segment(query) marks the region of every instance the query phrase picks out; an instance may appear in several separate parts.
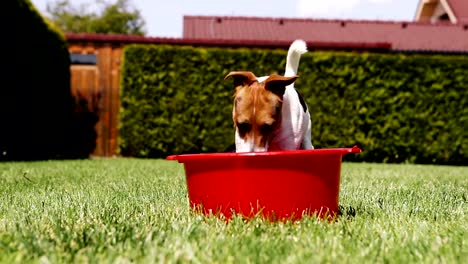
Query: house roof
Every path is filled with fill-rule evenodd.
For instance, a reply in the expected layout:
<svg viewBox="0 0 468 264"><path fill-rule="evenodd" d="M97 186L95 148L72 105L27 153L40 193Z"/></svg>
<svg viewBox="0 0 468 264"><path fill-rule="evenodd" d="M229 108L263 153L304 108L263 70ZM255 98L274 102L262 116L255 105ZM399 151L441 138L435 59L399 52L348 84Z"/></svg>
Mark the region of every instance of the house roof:
<svg viewBox="0 0 468 264"><path fill-rule="evenodd" d="M468 1L466 0L446 0L446 1L450 8L452 12L453 12L457 19L457 23L468 23Z"/></svg>
<svg viewBox="0 0 468 264"><path fill-rule="evenodd" d="M461 24L439 23L435 24L414 22L367 21L359 20L333 20L249 17L203 16L184 16L184 22L183 37L190 39L213 39L229 41L267 41L290 42L298 37L307 41L309 45L316 42L321 43L346 43L350 44L383 43L390 43L393 50L405 51L454 52L468 52L468 25ZM468 2L464 0L453 0L451 1Z"/></svg>

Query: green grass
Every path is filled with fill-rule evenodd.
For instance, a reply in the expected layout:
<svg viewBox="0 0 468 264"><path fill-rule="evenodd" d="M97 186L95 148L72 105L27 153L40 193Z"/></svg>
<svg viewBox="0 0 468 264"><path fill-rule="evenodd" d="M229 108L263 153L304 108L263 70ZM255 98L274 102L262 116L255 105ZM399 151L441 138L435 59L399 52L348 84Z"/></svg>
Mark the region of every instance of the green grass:
<svg viewBox="0 0 468 264"><path fill-rule="evenodd" d="M179 163L160 160L111 159L101 160L0 163L0 263L68 263L72 262L117 263L137 262L142 263L351 263L461 263L468 258L467 229L468 167L367 164L343 163L340 202L344 213L336 222L330 223L309 217L297 222L270 223L257 218L245 223L240 217L228 224L214 217L206 218L189 211L183 168Z"/></svg>

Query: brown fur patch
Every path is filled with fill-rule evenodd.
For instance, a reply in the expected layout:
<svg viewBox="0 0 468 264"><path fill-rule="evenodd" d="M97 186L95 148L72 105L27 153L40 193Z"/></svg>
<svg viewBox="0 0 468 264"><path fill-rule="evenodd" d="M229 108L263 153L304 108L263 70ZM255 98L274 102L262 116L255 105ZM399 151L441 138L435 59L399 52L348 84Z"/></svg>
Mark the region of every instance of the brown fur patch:
<svg viewBox="0 0 468 264"><path fill-rule="evenodd" d="M244 140L254 139L254 144L258 147L264 147L271 134L280 123L281 117L282 98L270 91L265 89L265 84L263 83L254 82L254 83L248 86L238 86L235 93L234 100L233 120L239 132L239 134Z"/></svg>

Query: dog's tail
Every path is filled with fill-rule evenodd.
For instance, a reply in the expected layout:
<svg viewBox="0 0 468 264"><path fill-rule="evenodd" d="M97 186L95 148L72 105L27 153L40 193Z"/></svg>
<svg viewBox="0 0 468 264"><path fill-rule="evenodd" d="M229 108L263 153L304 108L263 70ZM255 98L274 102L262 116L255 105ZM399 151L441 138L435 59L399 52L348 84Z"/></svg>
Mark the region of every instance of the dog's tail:
<svg viewBox="0 0 468 264"><path fill-rule="evenodd" d="M288 51L286 62L285 77L288 77L297 75L299 63L301 55L307 52L307 46L305 41L300 39L296 39L291 45Z"/></svg>

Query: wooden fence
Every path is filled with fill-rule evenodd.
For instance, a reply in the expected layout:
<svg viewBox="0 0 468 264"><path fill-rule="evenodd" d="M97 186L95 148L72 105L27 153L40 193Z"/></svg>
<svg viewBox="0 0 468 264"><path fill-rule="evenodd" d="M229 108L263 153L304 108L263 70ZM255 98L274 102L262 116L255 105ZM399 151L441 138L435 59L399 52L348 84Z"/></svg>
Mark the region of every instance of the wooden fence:
<svg viewBox="0 0 468 264"><path fill-rule="evenodd" d="M91 43L85 44L81 43L79 44L69 44L69 50L72 56L71 77L71 85L72 93L76 100L85 100L87 104L87 110L97 115L97 122L95 126L96 137L95 148L91 156L100 157L108 157L118 155L118 118L120 102L119 101L119 92L120 66L122 49L120 46L104 45L98 45Z"/></svg>

